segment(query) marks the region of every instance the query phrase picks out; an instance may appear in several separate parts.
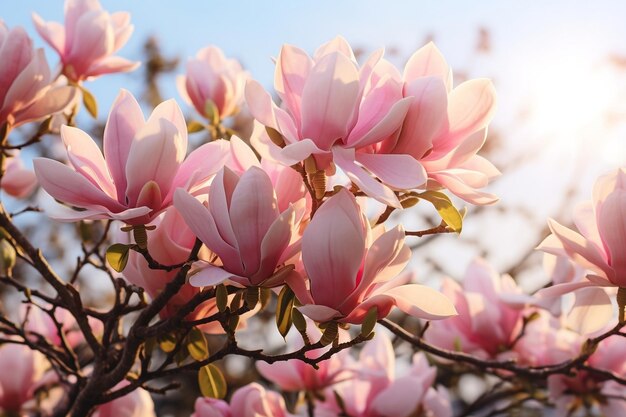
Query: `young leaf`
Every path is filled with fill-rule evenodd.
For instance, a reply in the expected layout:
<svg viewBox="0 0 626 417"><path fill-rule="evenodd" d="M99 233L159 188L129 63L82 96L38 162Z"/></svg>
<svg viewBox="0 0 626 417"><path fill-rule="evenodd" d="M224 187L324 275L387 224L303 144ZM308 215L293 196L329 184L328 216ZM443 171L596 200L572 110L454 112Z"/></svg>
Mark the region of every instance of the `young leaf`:
<svg viewBox="0 0 626 417"><path fill-rule="evenodd" d="M96 120L98 113L98 107L97 102L94 96L84 87L80 86L80 89L82 93L82 98L83 104L91 116Z"/></svg>
<svg viewBox="0 0 626 417"><path fill-rule="evenodd" d="M216 305L218 309L218 311L223 312L226 310L228 301L228 293L226 288L223 284L219 284L216 288Z"/></svg>
<svg viewBox="0 0 626 417"><path fill-rule="evenodd" d="M457 233L461 233L462 227L463 217L459 211L454 206L448 196L440 192L434 191L426 191L419 194L419 198L424 199L432 203L444 222L453 230Z"/></svg>
<svg viewBox="0 0 626 417"><path fill-rule="evenodd" d="M122 272L125 268L129 259L129 255L130 245L120 244L113 244L107 248L106 255L106 259L109 264L114 270L118 272Z"/></svg>
<svg viewBox="0 0 626 417"><path fill-rule="evenodd" d="M373 330L377 321L378 317L378 310L376 306L373 306L367 313L361 327L361 336L368 336Z"/></svg>
<svg viewBox="0 0 626 417"><path fill-rule="evenodd" d="M206 360L209 356L208 344L206 339L204 333L198 329L194 327L187 336L186 340L187 344L187 349L192 358L198 361Z"/></svg>
<svg viewBox="0 0 626 417"><path fill-rule="evenodd" d="M201 394L205 397L220 399L224 398L226 396L227 386L224 377L219 368L212 364L208 364L200 369L198 375L198 382Z"/></svg>
<svg viewBox="0 0 626 417"><path fill-rule="evenodd" d="M248 287L246 290L245 295L245 299L247 307L251 310L255 307L259 300L259 287Z"/></svg>
<svg viewBox="0 0 626 417"><path fill-rule="evenodd" d="M160 347L163 352L168 353L173 352L176 347L178 339L175 333L171 332L161 336L159 336L157 340Z"/></svg>
<svg viewBox="0 0 626 417"><path fill-rule="evenodd" d="M214 126L218 126L220 121L220 117L219 110L215 103L212 100L208 99L205 103L205 115L213 127Z"/></svg>
<svg viewBox="0 0 626 417"><path fill-rule="evenodd" d="M276 312L276 325L281 335L285 338L292 324L292 312L294 303L295 295L289 286L285 285L280 292L278 298Z"/></svg>
<svg viewBox="0 0 626 417"><path fill-rule="evenodd" d="M205 129L205 125L199 122L195 121L190 121L187 125L187 129L190 134L202 131Z"/></svg>
<svg viewBox="0 0 626 417"><path fill-rule="evenodd" d="M320 342L324 347L332 343L337 339L338 335L338 324L335 322L328 323L320 340Z"/></svg>

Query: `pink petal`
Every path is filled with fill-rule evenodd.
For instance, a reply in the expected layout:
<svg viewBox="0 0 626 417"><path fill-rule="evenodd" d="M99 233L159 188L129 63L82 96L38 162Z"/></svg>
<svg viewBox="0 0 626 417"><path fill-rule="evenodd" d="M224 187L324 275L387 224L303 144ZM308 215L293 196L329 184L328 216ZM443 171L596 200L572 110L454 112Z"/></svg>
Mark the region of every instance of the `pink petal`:
<svg viewBox="0 0 626 417"><path fill-rule="evenodd" d="M304 87L302 95L302 136L313 140L320 149L328 150L339 139L346 138L350 128L349 124L358 110L359 92L359 76L356 66L346 57L339 53L332 53L325 56L313 67Z"/></svg>
<svg viewBox="0 0 626 417"><path fill-rule="evenodd" d="M137 133L145 124L143 114L139 105L133 95L126 90L122 89L118 95L111 109L105 126L103 144L105 158L115 185L117 192L117 198L120 202L125 200L127 186L126 171L126 167L129 153L134 139Z"/></svg>
<svg viewBox="0 0 626 417"><path fill-rule="evenodd" d="M4 108L7 106L6 93L19 75L33 60L34 54L32 41L24 29L20 27L16 27L8 32L1 46L0 53L0 60L3 64L0 74L0 105Z"/></svg>
<svg viewBox="0 0 626 417"><path fill-rule="evenodd" d="M448 92L452 86L452 72L444 57L434 44L433 42L430 42L418 50L409 59L404 70L404 80L408 83L422 77L429 77L433 76L439 78L444 81Z"/></svg>
<svg viewBox="0 0 626 417"><path fill-rule="evenodd" d="M97 187L113 199L117 199L117 194L102 154L99 148L88 134L77 128L64 125L61 128L61 137L66 148L69 161L76 171L88 179Z"/></svg>
<svg viewBox="0 0 626 417"><path fill-rule="evenodd" d="M75 87L65 86L53 87L47 90L44 96L36 100L34 103L14 114L15 122L14 126L16 126L33 121L38 120L63 110L76 98L76 91Z"/></svg>
<svg viewBox="0 0 626 417"><path fill-rule="evenodd" d="M114 44L114 32L110 22L110 17L108 13L94 10L81 15L76 22L76 35L71 35L67 26L66 27L68 31L67 35L71 40L70 48L66 47L67 54L64 58L65 65L71 65L70 76L79 80L88 74L89 68L93 62L108 55L113 52Z"/></svg>
<svg viewBox="0 0 626 417"><path fill-rule="evenodd" d="M252 167L242 175L233 193L229 211L233 230L244 266L245 276L250 277L258 271L260 264L260 255L262 241L274 221L278 216L275 197L272 184L266 173L260 168Z"/></svg>
<svg viewBox="0 0 626 417"><path fill-rule="evenodd" d="M126 208L108 196L101 190L97 188L86 178L62 163L50 159L42 158L35 158L33 162L35 173L41 186L53 197L68 204L80 207L89 208L96 206L100 206L104 207L111 212L120 212Z"/></svg>
<svg viewBox="0 0 626 417"><path fill-rule="evenodd" d="M620 190L618 189L607 196L601 206L598 221L598 229L608 257L608 262L614 271L614 278L612 281L618 285L626 287L626 190Z"/></svg>
<svg viewBox="0 0 626 417"><path fill-rule="evenodd" d="M230 168L236 172L241 173L254 166L259 167L261 166L257 157L251 147L238 137L235 135L230 138L230 160L225 164Z"/></svg>
<svg viewBox="0 0 626 417"><path fill-rule="evenodd" d="M312 155L328 154L328 152L321 149L317 146L315 142L310 139L306 139L290 144L289 144L283 148L277 153L278 161L284 165L290 166L300 162Z"/></svg>
<svg viewBox="0 0 626 417"><path fill-rule="evenodd" d="M133 71L139 67L141 63L137 61L133 61L117 56L109 56L90 65L86 72L89 77L94 77L107 74Z"/></svg>
<svg viewBox="0 0 626 417"><path fill-rule="evenodd" d="M315 321L322 323L329 321L333 319L341 316L341 313L334 309L323 305L304 305L297 308L301 313Z"/></svg>
<svg viewBox="0 0 626 417"><path fill-rule="evenodd" d="M256 280L264 279L270 276L276 268L285 250L289 245L292 235L292 231L295 221L295 211L293 207L290 207L278 216L267 231L261 242L260 251L261 258Z"/></svg>
<svg viewBox="0 0 626 417"><path fill-rule="evenodd" d="M305 231L302 241L302 257L311 285L311 293L316 303L330 307L338 307L356 289L356 279L365 251L365 231L360 210L353 196L347 190L343 189L330 198L322 205Z"/></svg>
<svg viewBox="0 0 626 417"><path fill-rule="evenodd" d="M405 86L405 96L413 96L412 101L404 122L394 153L403 153L411 155L417 159L421 159L432 147L433 140L447 125L447 94L445 86L439 78L431 77L424 77L415 80Z"/></svg>
<svg viewBox="0 0 626 417"><path fill-rule="evenodd" d="M313 63L310 57L302 50L296 47L289 45L284 45L281 50L277 60L274 81L274 86L277 92L285 103L291 114L294 115L301 113L301 100L306 78L307 79Z"/></svg>
<svg viewBox="0 0 626 417"><path fill-rule="evenodd" d="M465 82L456 87L448 96L448 105L449 131L442 138L438 140L437 146L447 149L455 148L458 145L459 141L476 132L486 127L493 117L496 109L496 95L494 87L490 80L484 79L475 79Z"/></svg>
<svg viewBox="0 0 626 417"><path fill-rule="evenodd" d="M338 147L332 147L333 156L333 160L338 167L364 192L369 196L379 201L384 204L401 209L401 204L392 190L380 182L372 178L369 173L359 166L354 163L356 157L354 149L346 149Z"/></svg>
<svg viewBox="0 0 626 417"><path fill-rule="evenodd" d="M253 80L248 80L245 89L245 96L249 111L255 119L259 121L262 125L276 129L284 136L288 143L292 143L298 141L298 133L296 125L289 114L275 105L269 93L257 82Z"/></svg>
<svg viewBox="0 0 626 417"><path fill-rule="evenodd" d="M410 155L390 154L378 154L356 153L356 160L384 183L398 190L409 190L417 188L423 185L427 180L427 175L423 165Z"/></svg>
<svg viewBox="0 0 626 417"><path fill-rule="evenodd" d="M235 278L241 278L228 272L221 268L207 263L203 263L204 265L195 273L189 277L189 284L195 287L201 287L214 286L222 283L228 279Z"/></svg>
<svg viewBox="0 0 626 417"><path fill-rule="evenodd" d="M493 194L480 191L467 184L460 178L453 174L443 171L441 172L433 173L431 177L445 188L462 199L472 204L479 205L487 205L496 203L499 199Z"/></svg>
<svg viewBox="0 0 626 417"><path fill-rule="evenodd" d="M57 22L46 22L37 14L33 12L32 17L36 30L40 35L59 55L63 55L65 42L65 31L64 26Z"/></svg>
<svg viewBox="0 0 626 417"><path fill-rule="evenodd" d="M604 328L613 317L613 306L609 297L605 290L601 288L586 288L578 290L575 294L576 300L573 307L568 316L567 321L568 325L582 335L593 333Z"/></svg>

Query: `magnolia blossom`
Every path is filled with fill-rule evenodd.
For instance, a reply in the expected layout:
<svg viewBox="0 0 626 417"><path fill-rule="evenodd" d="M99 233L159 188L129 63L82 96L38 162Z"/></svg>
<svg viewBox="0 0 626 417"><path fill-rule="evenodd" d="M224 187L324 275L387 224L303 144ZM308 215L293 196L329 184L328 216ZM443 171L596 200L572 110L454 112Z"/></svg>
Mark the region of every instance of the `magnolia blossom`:
<svg viewBox="0 0 626 417"><path fill-rule="evenodd" d="M469 80L452 89L452 71L434 44L430 43L412 55L405 67L403 77L391 66L385 68L384 76L394 78L396 82L403 85L403 96L411 102L400 130L381 141L371 143L351 149L334 149L334 161L367 194L384 202L381 198L387 186L395 190L411 189L416 187L433 189L446 188L459 197L473 204L490 204L498 200L496 196L477 190L487 185L490 179L499 175L499 171L488 161L477 154L486 139L486 128L495 111L496 96L492 83L485 79ZM383 184L372 180L373 173ZM414 180L419 177L422 183L416 185ZM412 175L413 172L420 172L420 176Z"/></svg>
<svg viewBox="0 0 626 417"><path fill-rule="evenodd" d="M35 158L34 163L35 172L41 186L56 199L68 205L84 209L80 211L65 210L53 215L62 220L93 219L117 219L132 225L146 224L172 204L174 191L180 187L195 193L202 188L228 158L228 143L222 140L214 141L197 148L185 159L187 148L187 130L184 118L178 106L172 99L158 105L146 122L135 98L128 91L122 90L112 107L104 132L104 156L96 144L84 131L64 125L61 130L61 136L67 151L70 166L45 158Z"/></svg>
<svg viewBox="0 0 626 417"><path fill-rule="evenodd" d="M74 349L85 342L84 336L77 323L75 318L68 310L60 308L55 308L54 313L54 319L48 314L44 312L39 308L27 308L24 304L20 312L21 317L25 323L24 329L31 334L36 341L36 335L44 337L48 342L56 346L63 347L63 342L56 323L60 324L62 335L68 345ZM88 317L88 323L91 330L96 337L101 337L103 330L103 322L92 317Z"/></svg>
<svg viewBox="0 0 626 417"><path fill-rule="evenodd" d="M37 180L35 174L31 171L25 168L23 162L18 158L19 152L14 152L12 156L7 157L5 173L0 180L0 188L10 195L17 198L24 198L31 194L37 185Z"/></svg>
<svg viewBox="0 0 626 417"><path fill-rule="evenodd" d="M195 286L205 286L216 285L228 279L245 286L260 286L273 287L281 284L292 275L292 268L278 268L299 251L298 241L293 242L292 237L299 238L295 232L304 212L304 199L280 212L277 205L275 192L270 179L264 171L256 167L252 167L240 176L225 166L217 175L209 189L208 208L183 190L178 190L175 195L175 205L195 235L212 251L219 256L222 266L218 266L207 262L198 262L199 271L190 277L190 283Z"/></svg>
<svg viewBox="0 0 626 417"><path fill-rule="evenodd" d="M139 388L124 396L102 405L98 407L93 415L96 417L156 417L153 400L147 390ZM118 390L128 384L126 381L115 386Z"/></svg>
<svg viewBox="0 0 626 417"><path fill-rule="evenodd" d="M232 416L243 417L288 417L289 413L286 411L286 407L283 398L276 392L266 390L260 385L256 383L251 383L237 390L233 395L230 402L230 407ZM198 417L203 417L208 414L206 414Z"/></svg>
<svg viewBox="0 0 626 417"><path fill-rule="evenodd" d="M348 365L356 370L355 377L344 381L328 389L326 393L326 401L317 407L316 416L322 417L344 415L355 417L408 417L416 415L427 417L451 417L452 411L446 390L433 388L437 368L429 366L426 357L422 354L416 354L407 373L399 377L395 376L396 359L391 342L385 333L380 333L363 347L358 360ZM342 405L338 404L333 391L342 399Z"/></svg>
<svg viewBox="0 0 626 417"><path fill-rule="evenodd" d="M621 168L598 179L593 189L593 200L577 206L574 219L580 234L565 227L551 219L548 223L552 233L539 245L539 249L558 256L565 256L588 272L584 279L570 282L564 282L537 292L540 296L547 297L555 296L589 287L613 287L626 288L626 217L626 168ZM609 321L612 315L611 301L602 290L596 288L595 291L586 291L577 297L577 304L587 311L584 319L597 323L590 330L596 329Z"/></svg>
<svg viewBox="0 0 626 417"><path fill-rule="evenodd" d="M442 319L456 314L454 307L448 299L438 292L428 287L415 284L404 285L404 279L394 279L403 269L410 259L411 251L404 243L404 232L401 225L386 232L380 226L372 230L352 194L345 189L341 189L338 193L327 200L321 207L305 231L302 241L302 257L305 271L310 283L310 288L298 287L293 289L302 305L300 311L314 320L322 322L333 320L351 323L361 323L370 309L376 308L378 319L386 317L393 306L397 306L407 314L428 319Z"/></svg>
<svg viewBox="0 0 626 417"><path fill-rule="evenodd" d="M298 359L275 362L271 364L260 361L256 362L257 369L263 377L278 385L282 391L320 391L343 379L353 377L354 371L345 368L345 364L348 357L348 351L344 350L332 356L328 359L318 363L319 368L315 369L310 365ZM287 351L295 351L303 347L302 335L292 329L287 336ZM318 341L322 334L315 324L307 318L307 334L310 341ZM317 358L327 352L328 348L307 351L306 356L310 358Z"/></svg>
<svg viewBox="0 0 626 417"><path fill-rule="evenodd" d="M427 341L441 348L460 351L483 357L495 357L508 350L521 331L523 320L523 304L519 305L518 299L524 299L514 280L508 275L500 276L486 261L478 259L469 266L461 285L450 279L446 279L443 284L442 292L452 300L459 314L455 317L445 320L431 323L425 335Z"/></svg>
<svg viewBox="0 0 626 417"><path fill-rule="evenodd" d="M397 70L382 58L382 51L375 52L363 66L359 66L349 45L343 38L338 37L318 48L313 57L300 49L290 45L284 45L277 59L275 77L275 88L284 105L281 109L273 103L270 95L255 81L248 82L246 89L246 100L252 114L261 124L280 133L284 142L280 147L271 141L266 134L254 145L261 154L275 159L288 166L300 162L313 155L316 168L330 174L334 172L333 161L342 167L347 166L343 161L358 148L369 146L387 138L399 129L411 103L411 98L402 98L402 81L390 74ZM388 156L383 165L367 159L359 162L378 176L398 178L402 176L402 188L412 188L422 185L426 180L422 166L412 158L404 155ZM358 178L350 178L383 202L399 207L399 203L393 192L370 177L358 182Z"/></svg>
<svg viewBox="0 0 626 417"><path fill-rule="evenodd" d="M217 115L221 119L234 115L239 112L244 96L244 88L249 76L247 72L243 70L240 63L234 59L227 59L219 48L212 46L208 46L197 53L195 58L188 61L185 75L178 78L178 88L181 95L189 103L195 107L196 111L203 116L210 119L213 115L207 113L207 102L214 104L219 114Z"/></svg>
<svg viewBox="0 0 626 417"><path fill-rule="evenodd" d="M19 412L24 404L33 398L35 390L40 383L43 376L49 365L44 356L40 353L29 348L28 346L16 344L7 343L0 346L0 396L0 411L10 415L19 415Z"/></svg>
<svg viewBox="0 0 626 417"><path fill-rule="evenodd" d="M0 62L4 63L0 67L0 128L6 123L11 127L15 127L25 123L45 117L62 110L71 102L75 94L75 89L71 87L55 87L51 85L52 80L49 68L42 48L35 50L31 40L23 28L17 27L10 30L0 19Z"/></svg>
<svg viewBox="0 0 626 417"><path fill-rule="evenodd" d="M36 29L43 38L60 56L63 74L76 83L105 74L130 71L138 67L140 63L131 61L112 55L124 46L132 34L134 27L130 23L130 14L126 12L117 12L110 14L102 8L98 0L65 0L65 26L55 22L46 22L38 15L34 13L33 18Z"/></svg>
<svg viewBox="0 0 626 417"><path fill-rule="evenodd" d="M219 400L211 398L205 398L201 397L196 400L194 412L190 417L232 417L231 408L229 404L223 400Z"/></svg>

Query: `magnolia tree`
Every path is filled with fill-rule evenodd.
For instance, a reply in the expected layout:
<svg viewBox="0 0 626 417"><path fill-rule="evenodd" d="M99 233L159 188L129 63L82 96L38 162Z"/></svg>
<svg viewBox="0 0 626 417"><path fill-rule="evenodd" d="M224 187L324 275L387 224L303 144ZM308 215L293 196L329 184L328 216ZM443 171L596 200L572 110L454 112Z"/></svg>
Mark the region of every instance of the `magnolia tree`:
<svg viewBox="0 0 626 417"><path fill-rule="evenodd" d="M0 317L0 412L5 416L155 416L154 397L174 395L183 376L191 374L197 383L194 417L319 416L379 417L501 415L523 409L540 415L551 406L559 416L625 414L626 354L624 309L626 300L626 168L610 172L596 181L591 200L576 207L574 230L549 219L550 235L539 245L552 285L526 295L509 275L502 276L484 260L475 260L460 281L446 279L439 290L421 284L406 265L415 256L406 241L436 234L461 233L464 214L452 201L476 205L496 204L498 198L482 189L500 172L479 153L496 106L496 94L489 79L474 79L455 85L449 65L431 42L415 52L401 70L376 51L360 63L349 44L340 36L320 46L313 54L285 44L275 59L274 93L269 92L216 46L207 46L190 59L178 83L180 94L204 122L186 120L176 100L168 100L145 113L131 92L120 88L102 132L94 138L75 123L82 109L97 117L97 99L87 90L90 80L111 73L134 70L140 64L115 55L133 33L129 13L104 11L96 0L66 0L64 25L33 14L35 29L60 57L55 71L23 29L0 23L0 74L1 188L8 197L0 204L2 311ZM69 273L56 265L52 228L59 221L80 225L63 246L79 253ZM442 220L426 230L404 230L401 219L422 199ZM256 381L236 381L222 363L235 356L254 362ZM80 277L87 274L114 297L94 307ZM461 393L469 375L488 376L482 394L468 400ZM245 109L254 120L250 138L235 131L231 119ZM19 218L26 212L51 228L26 228ZM53 160L45 145L61 143L66 154ZM283 337L278 346L262 335L273 329ZM565 309L560 296L574 292L574 304ZM188 140L191 133L208 141Z"/></svg>

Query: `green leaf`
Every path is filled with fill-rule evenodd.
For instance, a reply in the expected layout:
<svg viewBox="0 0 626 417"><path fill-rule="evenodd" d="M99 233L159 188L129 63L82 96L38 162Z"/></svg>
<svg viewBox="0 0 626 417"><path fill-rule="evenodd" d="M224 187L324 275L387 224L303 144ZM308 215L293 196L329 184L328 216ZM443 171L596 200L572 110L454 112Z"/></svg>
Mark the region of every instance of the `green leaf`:
<svg viewBox="0 0 626 417"><path fill-rule="evenodd" d="M205 125L199 122L195 121L190 121L187 125L187 129L190 134L199 132L205 130Z"/></svg>
<svg viewBox="0 0 626 417"><path fill-rule="evenodd" d="M368 336L373 330L377 322L378 316L378 310L376 306L373 306L367 313L363 322L361 326L361 336Z"/></svg>
<svg viewBox="0 0 626 417"><path fill-rule="evenodd" d="M162 351L166 353L170 353L175 350L178 340L176 333L171 332L164 335L158 337L157 341Z"/></svg>
<svg viewBox="0 0 626 417"><path fill-rule="evenodd" d="M280 292L278 298L276 312L276 325L281 335L285 338L292 324L292 312L294 303L295 295L289 286L285 285Z"/></svg>
<svg viewBox="0 0 626 417"><path fill-rule="evenodd" d="M97 102L95 98L85 87L79 86L82 93L82 98L83 104L91 116L96 120L98 113L98 107Z"/></svg>
<svg viewBox="0 0 626 417"><path fill-rule="evenodd" d="M419 197L428 201L431 202L447 226L457 233L461 233L462 227L463 217L460 212L456 209L447 195L437 191L427 191L419 194Z"/></svg>
<svg viewBox="0 0 626 417"><path fill-rule="evenodd" d="M205 116L213 126L218 126L220 121L220 117L219 110L215 103L211 99L207 99L205 103Z"/></svg>
<svg viewBox="0 0 626 417"><path fill-rule="evenodd" d="M186 336L187 349L192 358L198 361L206 360L209 356L208 344L206 339L204 333L197 328L193 327L187 337Z"/></svg>
<svg viewBox="0 0 626 417"><path fill-rule="evenodd" d="M122 272L125 268L127 264L129 257L130 245L120 244L113 244L107 248L106 253L106 259L109 264L114 270L118 272Z"/></svg>
<svg viewBox="0 0 626 417"><path fill-rule="evenodd" d="M214 364L208 364L200 369L198 375L198 382L201 393L204 397L219 399L222 399L226 396L227 388L226 382L222 373Z"/></svg>
<svg viewBox="0 0 626 417"><path fill-rule="evenodd" d="M223 284L219 284L216 288L216 305L217 307L219 312L223 312L226 310L228 301L228 292L226 288Z"/></svg>
<svg viewBox="0 0 626 417"><path fill-rule="evenodd" d="M293 323L297 330L301 333L306 333L307 328L307 324L305 319L301 312L298 310L294 308L292 312L292 319Z"/></svg>

